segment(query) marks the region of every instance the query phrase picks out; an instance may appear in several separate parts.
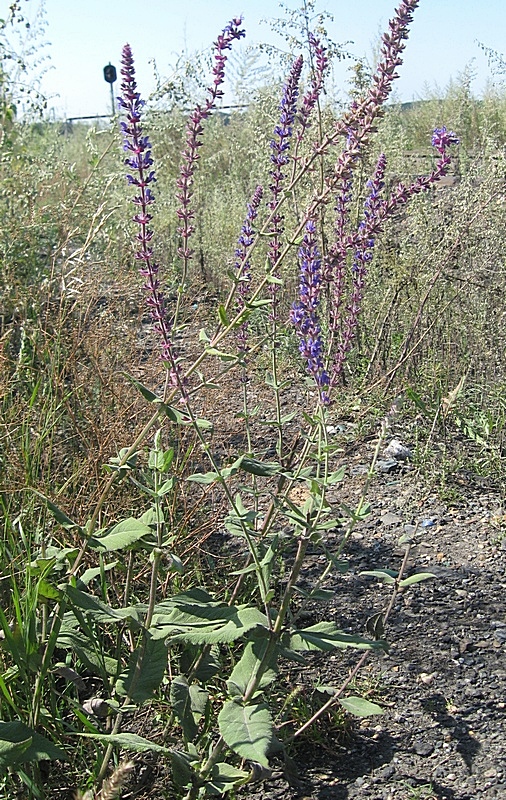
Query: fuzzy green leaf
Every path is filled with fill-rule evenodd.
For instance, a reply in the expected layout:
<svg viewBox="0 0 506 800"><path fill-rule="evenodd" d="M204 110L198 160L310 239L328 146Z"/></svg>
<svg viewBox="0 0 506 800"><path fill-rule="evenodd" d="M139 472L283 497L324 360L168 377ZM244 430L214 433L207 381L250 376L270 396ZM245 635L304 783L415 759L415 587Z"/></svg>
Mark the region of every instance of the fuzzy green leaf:
<svg viewBox="0 0 506 800"><path fill-rule="evenodd" d="M151 528L139 520L131 517L122 521L109 530L105 535L91 538L89 542L90 547L109 552L120 550L128 547L134 544L143 537L152 533Z"/></svg>
<svg viewBox="0 0 506 800"><path fill-rule="evenodd" d="M89 585L90 582L101 575L102 571L105 572L109 571L115 567L118 563L118 560L105 564L101 567L95 567L87 569L79 578L77 582L78 588L82 588Z"/></svg>
<svg viewBox="0 0 506 800"><path fill-rule="evenodd" d="M45 737L37 733L20 721L4 722L0 721L0 774L4 773L7 767L42 760L67 760L66 753Z"/></svg>
<svg viewBox="0 0 506 800"><path fill-rule="evenodd" d="M265 654L269 641L267 638L263 637L247 642L240 660L236 664L227 682L227 688L230 696L235 698L242 697L245 693L252 677L256 671ZM270 660L269 667L263 674L258 685L258 689L261 690L273 682L277 674L277 669L275 663L278 652L273 652Z"/></svg>
<svg viewBox="0 0 506 800"><path fill-rule="evenodd" d="M0 738L0 775L4 775L6 772L8 767L23 763L24 759L24 755L32 743L32 737L27 737L29 738L19 741L11 741L7 739ZM0 736L1 738L4 734L0 730Z"/></svg>
<svg viewBox="0 0 506 800"><path fill-rule="evenodd" d="M82 532L82 527L72 520L60 509L42 493L35 491L36 495L43 500L48 509L60 525L67 530L77 529Z"/></svg>
<svg viewBox="0 0 506 800"><path fill-rule="evenodd" d="M213 795L221 795L231 790L234 786L246 783L249 777L249 773L239 769L225 762L219 762L213 766L211 774L206 783L206 793Z"/></svg>
<svg viewBox="0 0 506 800"><path fill-rule="evenodd" d="M229 319L224 305L221 303L218 307L218 316L221 323L226 328L229 324Z"/></svg>
<svg viewBox="0 0 506 800"><path fill-rule="evenodd" d="M171 610L166 613L156 613L153 618L151 630L154 638L165 638L171 641L183 641L195 644L206 644L229 643L243 636L249 631L258 626L267 627L267 620L265 615L254 607L242 606L232 607L222 604L212 603L208 605L187 604Z"/></svg>
<svg viewBox="0 0 506 800"><path fill-rule="evenodd" d="M406 578L401 580L399 583L399 587L405 587L436 577L433 573L424 572L422 573L417 573Z"/></svg>
<svg viewBox="0 0 506 800"><path fill-rule="evenodd" d="M362 575L376 577L384 583L387 584L394 584L398 573L394 571L390 570L372 570L370 571L363 571L358 574Z"/></svg>
<svg viewBox="0 0 506 800"><path fill-rule="evenodd" d="M213 347L206 347L205 352L209 355L216 356L221 360L225 362L230 362L239 360L236 354L230 354Z"/></svg>
<svg viewBox="0 0 506 800"><path fill-rule="evenodd" d="M290 638L290 648L297 651L316 650L328 651L350 647L357 649L386 649L386 642L382 641L372 641L359 636L345 633L337 627L335 623L329 622L322 622L307 628L295 631Z"/></svg>
<svg viewBox="0 0 506 800"><path fill-rule="evenodd" d="M171 756L173 752L170 748L166 748L140 736L132 733L102 734L78 733L77 735L87 738L98 739L106 744L111 744L124 749L136 752L144 752L151 751L166 755Z"/></svg>
<svg viewBox="0 0 506 800"><path fill-rule="evenodd" d="M231 701L226 701L218 717L219 730L225 742L231 749L242 757L252 761L257 762L264 766L268 766L267 754L273 738L273 724L267 704L245 705Z"/></svg>
<svg viewBox="0 0 506 800"><path fill-rule="evenodd" d="M140 623L138 609L131 607L114 609L110 606L93 596L70 585L66 585L65 591L71 602L74 605L89 615L98 622L123 622L131 620Z"/></svg>
<svg viewBox="0 0 506 800"><path fill-rule="evenodd" d="M217 481L222 479L220 474L215 472L208 472L206 473L196 473L188 477L187 480L199 484L205 485L209 485Z"/></svg>
<svg viewBox="0 0 506 800"><path fill-rule="evenodd" d="M163 640L154 640L149 634L145 634L146 638L144 643L131 653L127 672L122 674L118 680L116 686L117 693L122 696L129 696L134 703L141 704L151 698L162 682L167 665L168 650ZM140 671L138 667L138 660L140 656Z"/></svg>
<svg viewBox="0 0 506 800"><path fill-rule="evenodd" d="M349 713L355 716L362 717L366 717L374 715L380 715L384 713L382 708L378 705L360 697L354 696L348 696L350 697L340 699L339 701L342 707Z"/></svg>
<svg viewBox="0 0 506 800"><path fill-rule="evenodd" d="M191 786L192 774L192 770L190 757L186 753L182 753L178 751L172 751L170 755L170 759L173 781L180 788L185 788Z"/></svg>
<svg viewBox="0 0 506 800"><path fill-rule="evenodd" d="M198 732L198 722L205 712L208 699L208 693L197 684L189 685L183 676L178 676L172 682L170 692L170 699L176 716L181 725L185 739L191 742L196 736Z"/></svg>
<svg viewBox="0 0 506 800"><path fill-rule="evenodd" d="M277 474L282 470L282 466L280 464L273 462L262 462L262 461L244 456L241 460L240 467L245 471L256 476L267 477Z"/></svg>

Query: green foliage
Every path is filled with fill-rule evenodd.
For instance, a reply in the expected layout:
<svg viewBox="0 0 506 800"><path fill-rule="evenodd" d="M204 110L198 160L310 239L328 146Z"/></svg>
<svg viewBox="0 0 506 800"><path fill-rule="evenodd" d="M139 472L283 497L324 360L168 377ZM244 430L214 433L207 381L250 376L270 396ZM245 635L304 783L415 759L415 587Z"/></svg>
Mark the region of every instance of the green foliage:
<svg viewBox="0 0 506 800"><path fill-rule="evenodd" d="M296 296L295 256L306 206L331 172L335 154L324 155L292 186L286 205L287 255L276 276L265 274L268 234L259 237L252 277L262 289L239 313L232 302L240 281L231 270L238 235L255 181L270 185L269 139L278 117L279 91L274 79L258 89L247 108L208 120L200 156L206 168L195 175L196 254L185 285L180 285L176 207L177 154L184 148L184 87L175 83L148 117L158 170L156 223L169 310L183 297L176 335L187 394L181 403L160 365L130 277L131 243L127 194L119 178L116 132L17 121L8 75L0 74L0 114L4 122L0 156L0 331L2 564L0 668L0 768L14 796L22 780L32 796L44 797L37 761L70 760L78 775L102 780L113 749L154 753L168 761L175 796L223 795L265 773L273 752L284 748L284 711L295 702L282 678L288 663L303 673L314 655L358 650L358 659L387 649L383 611L368 627L371 638L346 631L325 617L348 565L343 556L353 526L370 512L363 498L354 509L336 499L347 472L330 429L342 409L323 410L302 377L295 340L283 324L271 336L272 287L280 289L280 320ZM506 98L501 93L474 98L467 74L438 95L405 107L390 105L379 125L378 140L388 156L390 185L428 171L427 131L444 122L461 136L459 159L447 185L422 196L387 225L369 273L362 318L344 379L342 418L354 415L351 393L380 387L385 398L402 385L428 432L418 449L427 454L434 431L461 437L466 458L484 474L502 475L505 424L502 305L504 276ZM300 699L293 736L331 711L339 719L381 714L381 707L366 697L346 694L346 686L316 688L305 707ZM326 21L309 2L283 26L289 48L298 47L313 22L321 29ZM393 594L434 576L379 568L362 572L386 585ZM354 192L358 215L377 148L374 140L357 165ZM312 155L321 125L335 126L337 111L329 101L299 152L299 162ZM105 718L85 709L82 685L103 700ZM247 319L251 340L247 357L238 356L235 335ZM319 231L322 242L332 241L334 222L328 213ZM136 708L149 708L146 736L140 736ZM368 76L357 68L354 96L362 94ZM154 413L146 424L144 404Z"/></svg>

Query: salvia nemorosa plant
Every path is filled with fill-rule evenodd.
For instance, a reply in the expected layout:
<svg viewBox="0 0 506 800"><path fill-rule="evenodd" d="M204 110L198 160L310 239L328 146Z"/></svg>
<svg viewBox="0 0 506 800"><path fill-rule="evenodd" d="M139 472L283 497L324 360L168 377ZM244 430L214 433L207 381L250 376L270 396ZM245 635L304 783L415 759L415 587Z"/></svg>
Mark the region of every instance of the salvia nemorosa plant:
<svg viewBox="0 0 506 800"><path fill-rule="evenodd" d="M262 187L254 177L235 249L230 255L230 291L207 326L195 335L185 316L186 285L192 256L191 239L195 229L194 186L207 122L221 96L227 50L244 35L241 18L234 18L215 42L213 81L205 101L190 114L177 186L180 272L172 305L156 258L154 166L129 44L123 50L120 106L127 178L134 191L135 252L167 379L163 398L131 379L156 409L133 443L107 465L108 479L93 515L86 525L71 521L48 500L48 508L64 526L81 536L81 550L60 557L70 562L67 584L58 572L57 603L44 623L50 634L41 660L47 673L55 648L75 648L103 682L108 726L89 725L87 733L108 745L96 775L103 780L114 747L155 750L170 762L174 791L191 800L269 776L269 758L285 727L273 713L283 685L272 691L281 659L303 660L307 651L333 651L348 647L370 652L387 648L383 637L368 638L342 631L337 608L331 620L302 625L303 604L329 598L329 580L335 583L347 567L341 556L354 523L364 511L363 499L354 513L328 498L328 489L344 479L344 468L337 468L328 434L333 394L355 337L376 240L385 226L414 196L436 183L450 168L449 147L458 141L444 126L433 133L437 162L429 175L386 192L386 158L381 154L361 201L361 218L355 222L351 210L358 187L354 175L388 99L418 0L405 0L398 8L383 39L379 63L369 91L325 131L311 122L318 112L329 60L322 42L311 35L314 69L303 91L303 58L296 58L285 84L269 151L269 183ZM212 579L212 591L192 584L177 553L179 531L199 526L207 513L218 533L241 538L242 562ZM304 409L283 415L281 401L286 388L286 365L276 354L282 341L297 341L309 388ZM138 516L101 528L105 501L118 480L130 479L149 501ZM170 744L162 734L155 741L128 733L131 709L157 697L170 704L165 729L170 731ZM247 450L220 461L210 437L218 436L223 414L234 415L245 425ZM362 716L382 712L375 703L350 695L347 679L310 722L333 703ZM266 381L273 394L273 413L267 408L259 430L251 404L265 373L261 366L269 348L272 356ZM230 408L209 409L214 423L201 417L203 404L224 381L230 393ZM310 586L301 583L309 544L322 552L321 572ZM103 625L118 627L113 659L97 658ZM193 361L185 362L174 346L176 332L194 340L200 351ZM404 580L405 561L398 573L373 571L398 589L428 576L421 573ZM100 568L77 581L85 554L99 552ZM150 586L133 586L137 563L146 558ZM298 274L297 296L286 299L285 278ZM99 573L103 584L101 600L87 586ZM113 593L103 589L108 573L118 568ZM337 546L328 547L327 531L340 531ZM154 442L147 455L142 451L149 434L155 428ZM290 204L295 197L301 212L293 223ZM238 384L243 388L243 408L234 404ZM205 457L209 471L188 471ZM228 509L219 520L211 513L225 504ZM265 446L265 431L270 429L275 446ZM187 428L193 429L194 453L188 446ZM42 677L34 695L40 702ZM182 573L175 590L174 573Z"/></svg>

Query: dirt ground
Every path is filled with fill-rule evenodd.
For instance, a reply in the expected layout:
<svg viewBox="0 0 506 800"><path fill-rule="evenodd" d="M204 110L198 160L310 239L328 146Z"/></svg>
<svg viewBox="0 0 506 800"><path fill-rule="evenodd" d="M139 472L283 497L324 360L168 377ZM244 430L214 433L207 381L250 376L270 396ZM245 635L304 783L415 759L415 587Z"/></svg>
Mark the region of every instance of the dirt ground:
<svg viewBox="0 0 506 800"><path fill-rule="evenodd" d="M278 798L326 800L436 800L489 800L506 797L506 544L501 494L493 483L467 473L455 475L455 497L447 504L407 464L389 473L377 473L370 490L371 515L357 526L348 548L349 572L325 584L336 592L330 614L346 630L364 632L364 621L388 605L390 589L359 572L374 569L399 569L405 550L397 544L403 533L415 534L406 574L429 570L436 578L409 587L397 600L389 620L386 637L390 644L389 654L371 656L361 676L375 686L384 714L355 722L345 739L313 741L309 738L292 753L300 782L291 786L283 775L253 792L251 788L242 796L263 800ZM318 656L308 674L300 679L339 686L359 656ZM349 502L361 491L361 476L373 449L364 445L352 458L351 475L346 484Z"/></svg>

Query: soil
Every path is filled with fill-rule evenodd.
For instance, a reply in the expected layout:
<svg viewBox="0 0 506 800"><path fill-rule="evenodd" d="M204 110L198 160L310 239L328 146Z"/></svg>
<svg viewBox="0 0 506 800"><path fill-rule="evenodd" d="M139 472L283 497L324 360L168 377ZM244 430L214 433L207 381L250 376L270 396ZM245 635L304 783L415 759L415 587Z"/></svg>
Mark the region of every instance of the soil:
<svg viewBox="0 0 506 800"><path fill-rule="evenodd" d="M292 754L298 774L296 786L282 775L241 796L260 800L275 798L315 800L436 800L489 800L506 797L506 540L502 526L505 520L499 489L480 477L464 473L456 476L456 497L451 504L443 503L408 466L398 465L394 472L377 474L369 491L371 513L365 522L358 524L348 546L349 571L325 585L336 592L329 614L351 632L364 632L364 621L387 606L391 591L361 571L375 569L399 569L406 548L397 543L404 532L414 537L406 574L428 571L436 577L408 587L398 598L388 622L386 637L390 645L388 654L372 656L360 674L376 692L374 699L384 708L384 715L369 717L353 724L346 737L308 738ZM339 686L359 657L348 655L318 657L301 680ZM355 478L347 482L350 503L361 490L360 474L365 468L368 455L364 446L355 456Z"/></svg>

